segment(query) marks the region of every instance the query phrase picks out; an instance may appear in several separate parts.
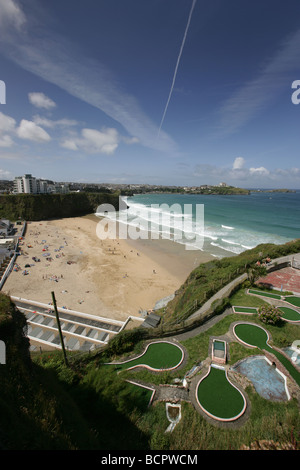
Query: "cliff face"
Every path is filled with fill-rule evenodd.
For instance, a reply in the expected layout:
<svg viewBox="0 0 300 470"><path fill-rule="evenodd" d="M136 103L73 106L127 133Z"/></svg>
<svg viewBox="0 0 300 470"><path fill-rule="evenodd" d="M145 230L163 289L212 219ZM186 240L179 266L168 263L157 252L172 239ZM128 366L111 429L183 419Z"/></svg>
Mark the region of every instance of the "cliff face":
<svg viewBox="0 0 300 470"><path fill-rule="evenodd" d="M19 219L30 221L45 220L53 218L61 218L81 216L94 213L99 205L104 204L109 204L113 206L118 210L119 200L118 194L96 193L70 193L68 194L40 194L36 195L30 194L4 195L0 195L0 217L15 221Z"/></svg>

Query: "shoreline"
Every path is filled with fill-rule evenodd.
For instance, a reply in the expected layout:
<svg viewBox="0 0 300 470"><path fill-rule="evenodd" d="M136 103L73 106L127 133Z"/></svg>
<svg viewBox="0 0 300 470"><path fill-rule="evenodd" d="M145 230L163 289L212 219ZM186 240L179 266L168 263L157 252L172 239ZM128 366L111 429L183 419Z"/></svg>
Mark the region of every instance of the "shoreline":
<svg viewBox="0 0 300 470"><path fill-rule="evenodd" d="M6 294L47 303L51 303L51 291L54 291L58 306L91 314L124 321L131 315L140 316L140 311L151 310L159 300L173 294L183 283L194 268L201 263L211 260L212 256L199 250L186 250L184 246L169 240L138 240L108 239L102 240L97 237L96 228L100 218L92 214L80 217L48 220L28 223L27 231L23 240L22 253L16 261L21 268L17 271L12 271L2 290ZM38 262L32 261L33 256L41 260ZM26 263L33 266L25 268ZM29 274L23 275L25 269Z"/></svg>

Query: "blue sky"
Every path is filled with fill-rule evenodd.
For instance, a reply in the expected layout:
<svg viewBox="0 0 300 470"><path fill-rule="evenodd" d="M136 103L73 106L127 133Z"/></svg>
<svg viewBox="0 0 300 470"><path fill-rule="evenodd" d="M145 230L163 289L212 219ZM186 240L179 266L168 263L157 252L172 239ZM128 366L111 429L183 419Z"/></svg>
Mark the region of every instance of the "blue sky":
<svg viewBox="0 0 300 470"><path fill-rule="evenodd" d="M292 94L299 96L291 84L300 78L300 4L298 0L279 1L209 0L100 0L72 1L68 0L0 0L0 80L6 84L5 103L0 103L0 180L27 173L57 181L73 181L103 183L143 183L188 186L226 182L240 187L291 188L300 189L300 166L299 149L300 127L300 106L292 102Z"/></svg>

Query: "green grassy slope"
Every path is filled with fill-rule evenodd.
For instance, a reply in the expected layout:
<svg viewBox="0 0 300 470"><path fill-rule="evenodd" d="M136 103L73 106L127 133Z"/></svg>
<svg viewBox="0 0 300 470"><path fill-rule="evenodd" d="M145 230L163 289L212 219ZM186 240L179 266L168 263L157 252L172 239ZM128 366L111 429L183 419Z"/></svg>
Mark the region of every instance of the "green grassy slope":
<svg viewBox="0 0 300 470"><path fill-rule="evenodd" d="M269 256L271 260L294 253L300 252L300 238L282 245L266 244L260 245L253 249L244 252L237 256L227 257L220 260L214 260L201 264L195 269L190 274L183 285L182 285L174 299L168 305L164 313L164 325L171 327L184 321L195 311L201 307L204 303L223 287L250 269L254 268L257 261L261 261Z"/></svg>

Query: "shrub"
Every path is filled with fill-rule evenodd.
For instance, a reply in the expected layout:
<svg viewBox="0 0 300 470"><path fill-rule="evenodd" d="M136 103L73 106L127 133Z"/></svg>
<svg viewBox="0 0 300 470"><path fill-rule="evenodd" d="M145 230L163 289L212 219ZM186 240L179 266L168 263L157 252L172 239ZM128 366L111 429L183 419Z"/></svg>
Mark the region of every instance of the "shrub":
<svg viewBox="0 0 300 470"><path fill-rule="evenodd" d="M110 356L111 355L121 355L128 352L132 351L137 343L147 338L148 332L146 329L136 328L132 330L124 330L110 340L107 348L105 351L106 355Z"/></svg>
<svg viewBox="0 0 300 470"><path fill-rule="evenodd" d="M249 268L248 269L247 271L249 280L251 285L254 285L257 280L261 277L265 277L267 273L266 267L260 264L256 264L256 265Z"/></svg>
<svg viewBox="0 0 300 470"><path fill-rule="evenodd" d="M223 313L227 308L231 307L231 305L229 299L227 297L220 300L217 300L212 303L212 306L215 314L218 315Z"/></svg>
<svg viewBox="0 0 300 470"><path fill-rule="evenodd" d="M266 324L278 325L277 324L281 322L281 317L279 311L276 306L268 305L264 305L258 308L258 316L260 320L261 321Z"/></svg>

